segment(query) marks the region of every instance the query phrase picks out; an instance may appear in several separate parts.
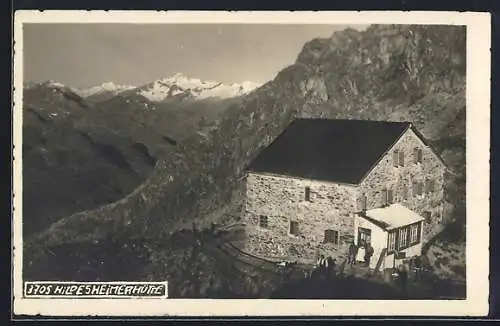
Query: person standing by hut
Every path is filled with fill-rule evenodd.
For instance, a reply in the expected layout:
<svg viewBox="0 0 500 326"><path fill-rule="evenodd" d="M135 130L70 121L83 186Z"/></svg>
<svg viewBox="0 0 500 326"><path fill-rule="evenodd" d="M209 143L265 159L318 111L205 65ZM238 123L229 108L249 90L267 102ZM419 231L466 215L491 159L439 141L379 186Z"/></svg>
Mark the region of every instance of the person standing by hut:
<svg viewBox="0 0 500 326"><path fill-rule="evenodd" d="M402 294L405 296L407 295L408 275L408 269L405 263L404 263L399 266L398 277L400 283L401 289Z"/></svg>
<svg viewBox="0 0 500 326"><path fill-rule="evenodd" d="M365 255L365 247L363 242L361 242L360 246L357 252L357 255L356 260L361 262L364 263Z"/></svg>
<svg viewBox="0 0 500 326"><path fill-rule="evenodd" d="M365 265L365 266L370 267L371 256L372 258L374 251L374 250L370 243L367 243L365 247L364 261Z"/></svg>
<svg viewBox="0 0 500 326"><path fill-rule="evenodd" d="M350 244L348 250L348 264L352 265L351 266L355 263L357 251L357 247L354 241L354 239Z"/></svg>
<svg viewBox="0 0 500 326"><path fill-rule="evenodd" d="M329 256L327 260L327 278L330 279L331 277L331 276L335 275L336 260Z"/></svg>

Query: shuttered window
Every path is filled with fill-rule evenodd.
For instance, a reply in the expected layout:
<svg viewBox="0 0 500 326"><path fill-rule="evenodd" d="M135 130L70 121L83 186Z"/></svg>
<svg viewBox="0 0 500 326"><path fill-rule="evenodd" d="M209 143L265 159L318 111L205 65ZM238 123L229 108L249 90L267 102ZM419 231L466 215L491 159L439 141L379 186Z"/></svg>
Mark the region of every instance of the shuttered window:
<svg viewBox="0 0 500 326"><path fill-rule="evenodd" d="M305 187L305 199L306 201L310 201L310 195L311 191L310 187Z"/></svg>
<svg viewBox="0 0 500 326"><path fill-rule="evenodd" d="M415 148L414 151L414 162L417 163L422 163L422 149L420 148Z"/></svg>
<svg viewBox="0 0 500 326"><path fill-rule="evenodd" d="M393 202L393 191L392 189L388 189L387 192L387 198L386 203L388 204L392 204Z"/></svg>
<svg viewBox="0 0 500 326"><path fill-rule="evenodd" d="M432 179L427 179L425 185L425 191L426 193L430 193L434 192L435 186L435 181Z"/></svg>
<svg viewBox="0 0 500 326"><path fill-rule="evenodd" d="M337 230L333 230L329 229L331 230L325 230L324 233L324 242L327 243L339 244L339 233Z"/></svg>
<svg viewBox="0 0 500 326"><path fill-rule="evenodd" d="M407 200L408 198L408 187L405 183L403 186L402 184L402 195L404 200Z"/></svg>
<svg viewBox="0 0 500 326"><path fill-rule="evenodd" d="M360 197L359 210L364 211L367 209L367 198L366 194L362 194L361 199Z"/></svg>
<svg viewBox="0 0 500 326"><path fill-rule="evenodd" d="M404 151L399 151L399 166L404 166Z"/></svg>
<svg viewBox="0 0 500 326"><path fill-rule="evenodd" d="M385 189L384 188L381 192L380 198L381 202L381 206L383 206L387 204L387 190Z"/></svg>
<svg viewBox="0 0 500 326"><path fill-rule="evenodd" d="M262 214L259 218L259 226L264 228L268 228L268 217L263 215Z"/></svg>
<svg viewBox="0 0 500 326"><path fill-rule="evenodd" d="M413 184L412 190L413 194L413 196L421 196L423 193L423 186L422 182L418 181L414 181Z"/></svg>
<svg viewBox="0 0 500 326"><path fill-rule="evenodd" d="M290 234L294 235L298 235L299 232L298 223L297 221L290 221Z"/></svg>
<svg viewBox="0 0 500 326"><path fill-rule="evenodd" d="M393 191L392 189L383 189L380 194L381 206L386 206L384 205L392 204L394 200L394 196Z"/></svg>
<svg viewBox="0 0 500 326"><path fill-rule="evenodd" d="M399 153L397 150L393 152L393 165L394 167L398 167L399 165Z"/></svg>

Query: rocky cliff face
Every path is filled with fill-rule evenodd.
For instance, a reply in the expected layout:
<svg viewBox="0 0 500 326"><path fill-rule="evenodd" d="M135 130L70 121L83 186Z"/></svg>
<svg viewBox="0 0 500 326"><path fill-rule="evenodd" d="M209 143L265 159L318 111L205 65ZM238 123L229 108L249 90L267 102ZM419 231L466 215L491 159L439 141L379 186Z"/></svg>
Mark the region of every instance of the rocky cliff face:
<svg viewBox="0 0 500 326"><path fill-rule="evenodd" d="M209 215L231 203L238 194L245 168L261 149L267 145L297 116L313 116L347 118L413 120L426 137L442 145L440 151L450 151L457 167L464 166L465 104L465 28L446 26L374 26L363 32L349 30L334 33L330 39L315 39L305 45L296 62L279 73L276 78L233 104L226 110L222 119L214 126L206 128L176 147L173 152L159 160L153 172L146 181L128 196L112 204L72 215L57 222L25 244L25 259L36 257L44 247L73 242L93 242L108 238L140 238L166 235L182 226L190 226L193 220L203 223Z"/></svg>

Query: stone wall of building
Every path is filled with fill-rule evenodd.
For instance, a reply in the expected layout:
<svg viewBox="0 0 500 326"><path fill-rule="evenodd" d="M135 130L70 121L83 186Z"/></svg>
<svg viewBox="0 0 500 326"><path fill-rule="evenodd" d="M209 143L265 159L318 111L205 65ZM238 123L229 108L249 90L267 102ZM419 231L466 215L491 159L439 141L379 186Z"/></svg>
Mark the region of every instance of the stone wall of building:
<svg viewBox="0 0 500 326"><path fill-rule="evenodd" d="M429 147L427 147L413 131L409 130L381 160L359 185L356 196L358 208L361 207L362 197L366 196L367 209L375 208L382 206L382 189L393 189L393 202L398 202L425 217L426 212L430 212L430 219L424 223L424 242L440 228L445 212L444 180L445 168ZM393 161L394 151L404 151L404 166L395 167ZM416 195L412 185L415 181L423 182L423 195ZM422 163L414 163L414 148L422 148ZM426 179L434 180L434 191L426 193L425 183Z"/></svg>
<svg viewBox="0 0 500 326"><path fill-rule="evenodd" d="M278 259L289 259L301 261L313 261L319 253L328 256L336 256L345 255L347 243L353 239L354 235L355 187L351 186L282 176L249 173L247 177L246 201L245 205L244 218L246 225L246 239L245 250L256 255ZM339 231L339 244L323 243L326 229ZM290 235L290 221L298 221L298 235ZM259 226L259 216L267 216L268 228ZM306 200L305 192L306 187L310 187L310 201Z"/></svg>

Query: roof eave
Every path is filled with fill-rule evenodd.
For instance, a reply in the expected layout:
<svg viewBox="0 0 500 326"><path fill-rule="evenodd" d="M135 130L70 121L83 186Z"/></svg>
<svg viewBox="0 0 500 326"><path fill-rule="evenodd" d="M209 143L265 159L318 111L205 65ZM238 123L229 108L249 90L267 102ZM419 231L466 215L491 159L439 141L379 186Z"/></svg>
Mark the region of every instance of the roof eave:
<svg viewBox="0 0 500 326"><path fill-rule="evenodd" d="M356 187L360 184L356 183L351 183L336 181L327 180L323 179L309 178L302 177L285 174L281 174L269 172L256 171L254 170L248 169L247 168L246 173L258 174L268 176L278 177L285 178L290 178L302 180L308 180L316 182L321 182L325 183L341 185L353 187Z"/></svg>

